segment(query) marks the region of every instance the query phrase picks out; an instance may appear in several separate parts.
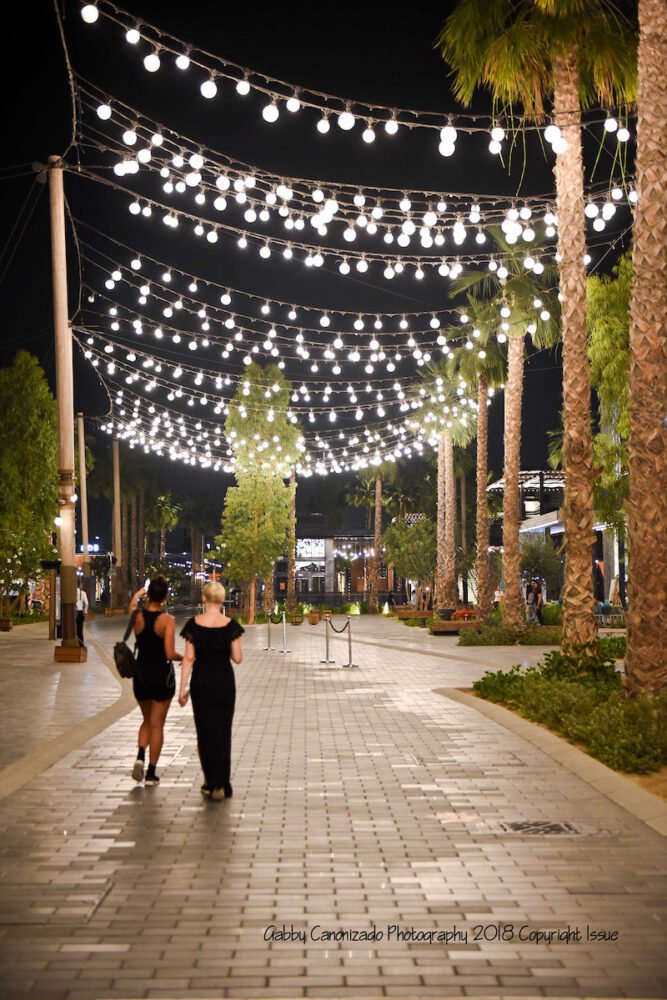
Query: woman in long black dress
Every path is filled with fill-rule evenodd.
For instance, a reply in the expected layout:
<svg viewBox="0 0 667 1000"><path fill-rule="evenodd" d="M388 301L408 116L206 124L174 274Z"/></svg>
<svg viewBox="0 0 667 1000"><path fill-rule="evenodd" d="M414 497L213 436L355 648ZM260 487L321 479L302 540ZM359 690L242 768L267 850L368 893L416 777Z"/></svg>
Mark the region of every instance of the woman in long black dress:
<svg viewBox="0 0 667 1000"><path fill-rule="evenodd" d="M231 767L231 740L236 691L232 661L238 665L243 659L240 638L245 630L235 621L225 616L222 607L225 597L225 589L220 583L208 583L203 590L203 614L188 619L180 634L186 639L186 651L182 662L179 703L184 706L188 699L188 682L192 674L190 686L200 760L205 780L201 788L202 794L216 801L231 797L233 793L230 777Z"/></svg>
<svg viewBox="0 0 667 1000"><path fill-rule="evenodd" d="M134 632L138 650L133 683L133 691L142 712L143 719L139 730L137 758L131 774L135 781L144 781L145 750L149 747L149 762L145 777L145 784L153 786L159 783L156 768L163 745L165 720L175 691L174 669L170 661L182 659L181 654L175 651L175 619L164 611L169 585L165 577L159 576L150 582L147 591L143 588L134 594L129 605L130 614L134 613L140 599L144 598L143 606L139 609L134 622Z"/></svg>

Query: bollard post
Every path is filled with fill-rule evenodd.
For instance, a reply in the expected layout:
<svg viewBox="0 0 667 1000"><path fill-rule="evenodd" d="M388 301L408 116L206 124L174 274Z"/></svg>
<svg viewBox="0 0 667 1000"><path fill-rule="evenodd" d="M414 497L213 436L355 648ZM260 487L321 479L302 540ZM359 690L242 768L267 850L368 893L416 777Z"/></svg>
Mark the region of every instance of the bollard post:
<svg viewBox="0 0 667 1000"><path fill-rule="evenodd" d="M325 658L321 660L320 659L320 663L327 664L336 662L329 657L329 627L330 623L329 619L325 619Z"/></svg>
<svg viewBox="0 0 667 1000"><path fill-rule="evenodd" d="M287 653L292 652L287 648L286 637L286 615L285 611L282 612L283 640L283 648L279 651L282 653Z"/></svg>
<svg viewBox="0 0 667 1000"><path fill-rule="evenodd" d="M348 633L348 662L342 665L345 668L358 668L358 664L353 663L352 658L352 650L351 627L351 620L350 616L347 616L348 625L347 629Z"/></svg>
<svg viewBox="0 0 667 1000"><path fill-rule="evenodd" d="M270 613L267 617L267 646L263 648L266 651L274 651L274 647L271 647L270 642L271 618Z"/></svg>

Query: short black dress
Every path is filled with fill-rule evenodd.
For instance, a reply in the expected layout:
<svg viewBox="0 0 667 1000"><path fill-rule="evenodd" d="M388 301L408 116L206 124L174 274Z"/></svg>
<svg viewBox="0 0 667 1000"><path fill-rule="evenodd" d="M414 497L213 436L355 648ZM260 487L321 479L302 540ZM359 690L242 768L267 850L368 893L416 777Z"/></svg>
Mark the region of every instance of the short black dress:
<svg viewBox="0 0 667 1000"><path fill-rule="evenodd" d="M151 700L158 701L167 701L173 698L175 691L175 678L173 666L166 658L164 643L164 638L155 633L155 624L162 611L148 611L144 609L141 613L144 621L144 627L140 634L136 635L137 655L133 683L134 696L139 701Z"/></svg>
<svg viewBox="0 0 667 1000"><path fill-rule="evenodd" d="M197 624L194 618L190 618L179 633L194 646L195 657L190 686L190 691L197 734L199 755L206 784L210 789L228 788L230 784L231 760L231 737L236 694L235 677L230 657L231 643L244 633L244 629L233 619L221 627L207 627Z"/></svg>

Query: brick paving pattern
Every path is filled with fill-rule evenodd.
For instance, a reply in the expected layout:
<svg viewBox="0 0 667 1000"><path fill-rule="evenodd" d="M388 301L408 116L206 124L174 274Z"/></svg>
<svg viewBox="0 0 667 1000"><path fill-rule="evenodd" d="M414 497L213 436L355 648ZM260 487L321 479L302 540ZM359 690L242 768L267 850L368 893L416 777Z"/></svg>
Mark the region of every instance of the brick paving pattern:
<svg viewBox="0 0 667 1000"><path fill-rule="evenodd" d="M435 693L436 688L467 685L489 665L539 657L539 651L457 649L454 640L411 635L403 625L363 620L356 623L358 670L341 670L347 649L339 639L331 645L337 666L322 668L323 626L288 628L292 654L265 653L266 627L247 630L244 663L237 671L239 693L234 733L233 799L218 804L202 801L191 710L171 706L158 788L135 786L130 777L138 722L137 710L124 717L0 802L0 996L46 1000L237 997L666 997L667 977L664 960L667 913L667 855L665 839L525 740L472 709ZM382 932L380 940L320 940L325 932L373 932ZM521 939L568 928L579 941ZM96 623L95 634L108 645L115 639L119 624ZM587 941L587 928L617 932L617 940ZM409 941L413 933L446 932L447 941ZM270 940L270 927L293 939Z"/></svg>

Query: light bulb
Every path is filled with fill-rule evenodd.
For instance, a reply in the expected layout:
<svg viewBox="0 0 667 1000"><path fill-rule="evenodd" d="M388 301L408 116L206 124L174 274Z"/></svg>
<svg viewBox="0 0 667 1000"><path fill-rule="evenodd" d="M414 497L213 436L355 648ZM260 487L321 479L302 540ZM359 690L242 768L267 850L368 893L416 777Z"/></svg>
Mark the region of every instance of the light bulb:
<svg viewBox="0 0 667 1000"><path fill-rule="evenodd" d="M375 141L376 136L374 131L369 125L362 134L363 141L367 143L371 143Z"/></svg>
<svg viewBox="0 0 667 1000"><path fill-rule="evenodd" d="M338 115L338 124L341 129L345 131L348 131L355 127L356 118L347 110Z"/></svg>
<svg viewBox="0 0 667 1000"><path fill-rule="evenodd" d="M189 57L185 54L181 54L177 56L175 61L176 65L180 70L184 71L188 69L190 65L190 61Z"/></svg>
<svg viewBox="0 0 667 1000"><path fill-rule="evenodd" d="M217 93L217 85L212 77L202 83L200 87L200 94L206 99L211 99L215 97Z"/></svg>
<svg viewBox="0 0 667 1000"><path fill-rule="evenodd" d="M441 142L451 146L456 142L457 136L456 129L450 125L446 125L440 132L440 136Z"/></svg>
<svg viewBox="0 0 667 1000"><path fill-rule="evenodd" d="M440 154L444 157L450 157L455 151L455 147L453 143L448 143L444 142L440 142L438 149Z"/></svg>
<svg viewBox="0 0 667 1000"><path fill-rule="evenodd" d="M551 124L545 128L544 135L546 141L553 145L554 142L561 137L561 132L559 127L553 124Z"/></svg>
<svg viewBox="0 0 667 1000"><path fill-rule="evenodd" d="M206 237L208 242L213 244L218 241L218 234L214 229L208 232Z"/></svg>
<svg viewBox="0 0 667 1000"><path fill-rule="evenodd" d="M236 92L241 96L246 96L250 91L250 85L247 79L243 79L238 81L236 85Z"/></svg>
<svg viewBox="0 0 667 1000"><path fill-rule="evenodd" d="M99 12L97 8L94 4L86 4L81 11L81 16L85 23L92 24L98 20L99 16Z"/></svg>
<svg viewBox="0 0 667 1000"><path fill-rule="evenodd" d="M505 137L505 132L503 128L499 126L494 126L491 131L491 139L497 143L501 143Z"/></svg>
<svg viewBox="0 0 667 1000"><path fill-rule="evenodd" d="M384 127L387 134L391 135L395 135L397 132L399 127L398 123L394 117L386 121Z"/></svg>
<svg viewBox="0 0 667 1000"><path fill-rule="evenodd" d="M552 143L552 148L555 154L561 154L566 151L568 147L568 143L564 137L561 136Z"/></svg>
<svg viewBox="0 0 667 1000"><path fill-rule="evenodd" d="M619 142L627 142L630 138L630 133L628 129L623 127L618 130L617 134L617 138Z"/></svg>
<svg viewBox="0 0 667 1000"><path fill-rule="evenodd" d="M613 116L608 116L604 123L604 129L608 132L614 132L618 130L618 122Z"/></svg>
<svg viewBox="0 0 667 1000"><path fill-rule="evenodd" d="M501 154L502 147L499 141L495 140L491 140L488 147L490 152L495 155Z"/></svg>
<svg viewBox="0 0 667 1000"><path fill-rule="evenodd" d="M593 220L599 213L599 209L597 205L592 202L588 202L584 210L585 216Z"/></svg>
<svg viewBox="0 0 667 1000"><path fill-rule="evenodd" d="M327 116L323 116L317 123L317 129L321 134L325 134L329 132L330 128L330 124L329 120Z"/></svg>
<svg viewBox="0 0 667 1000"><path fill-rule="evenodd" d="M149 72L154 73L158 71L160 67L160 59L157 52L150 52L143 60L145 69Z"/></svg>
<svg viewBox="0 0 667 1000"><path fill-rule="evenodd" d="M136 45L140 41L141 37L140 33L137 28L131 28L125 33L126 40L129 44Z"/></svg>
<svg viewBox="0 0 667 1000"><path fill-rule="evenodd" d="M106 104L101 104L97 109L97 113L98 117L102 120L110 120L112 113L112 109L110 105Z"/></svg>
<svg viewBox="0 0 667 1000"><path fill-rule="evenodd" d="M287 110L293 113L297 112L301 108L301 104L297 96L293 95L287 100L286 105Z"/></svg>
<svg viewBox="0 0 667 1000"><path fill-rule="evenodd" d="M275 102L271 102L262 109L262 116L267 123L274 123L279 118L279 111Z"/></svg>

